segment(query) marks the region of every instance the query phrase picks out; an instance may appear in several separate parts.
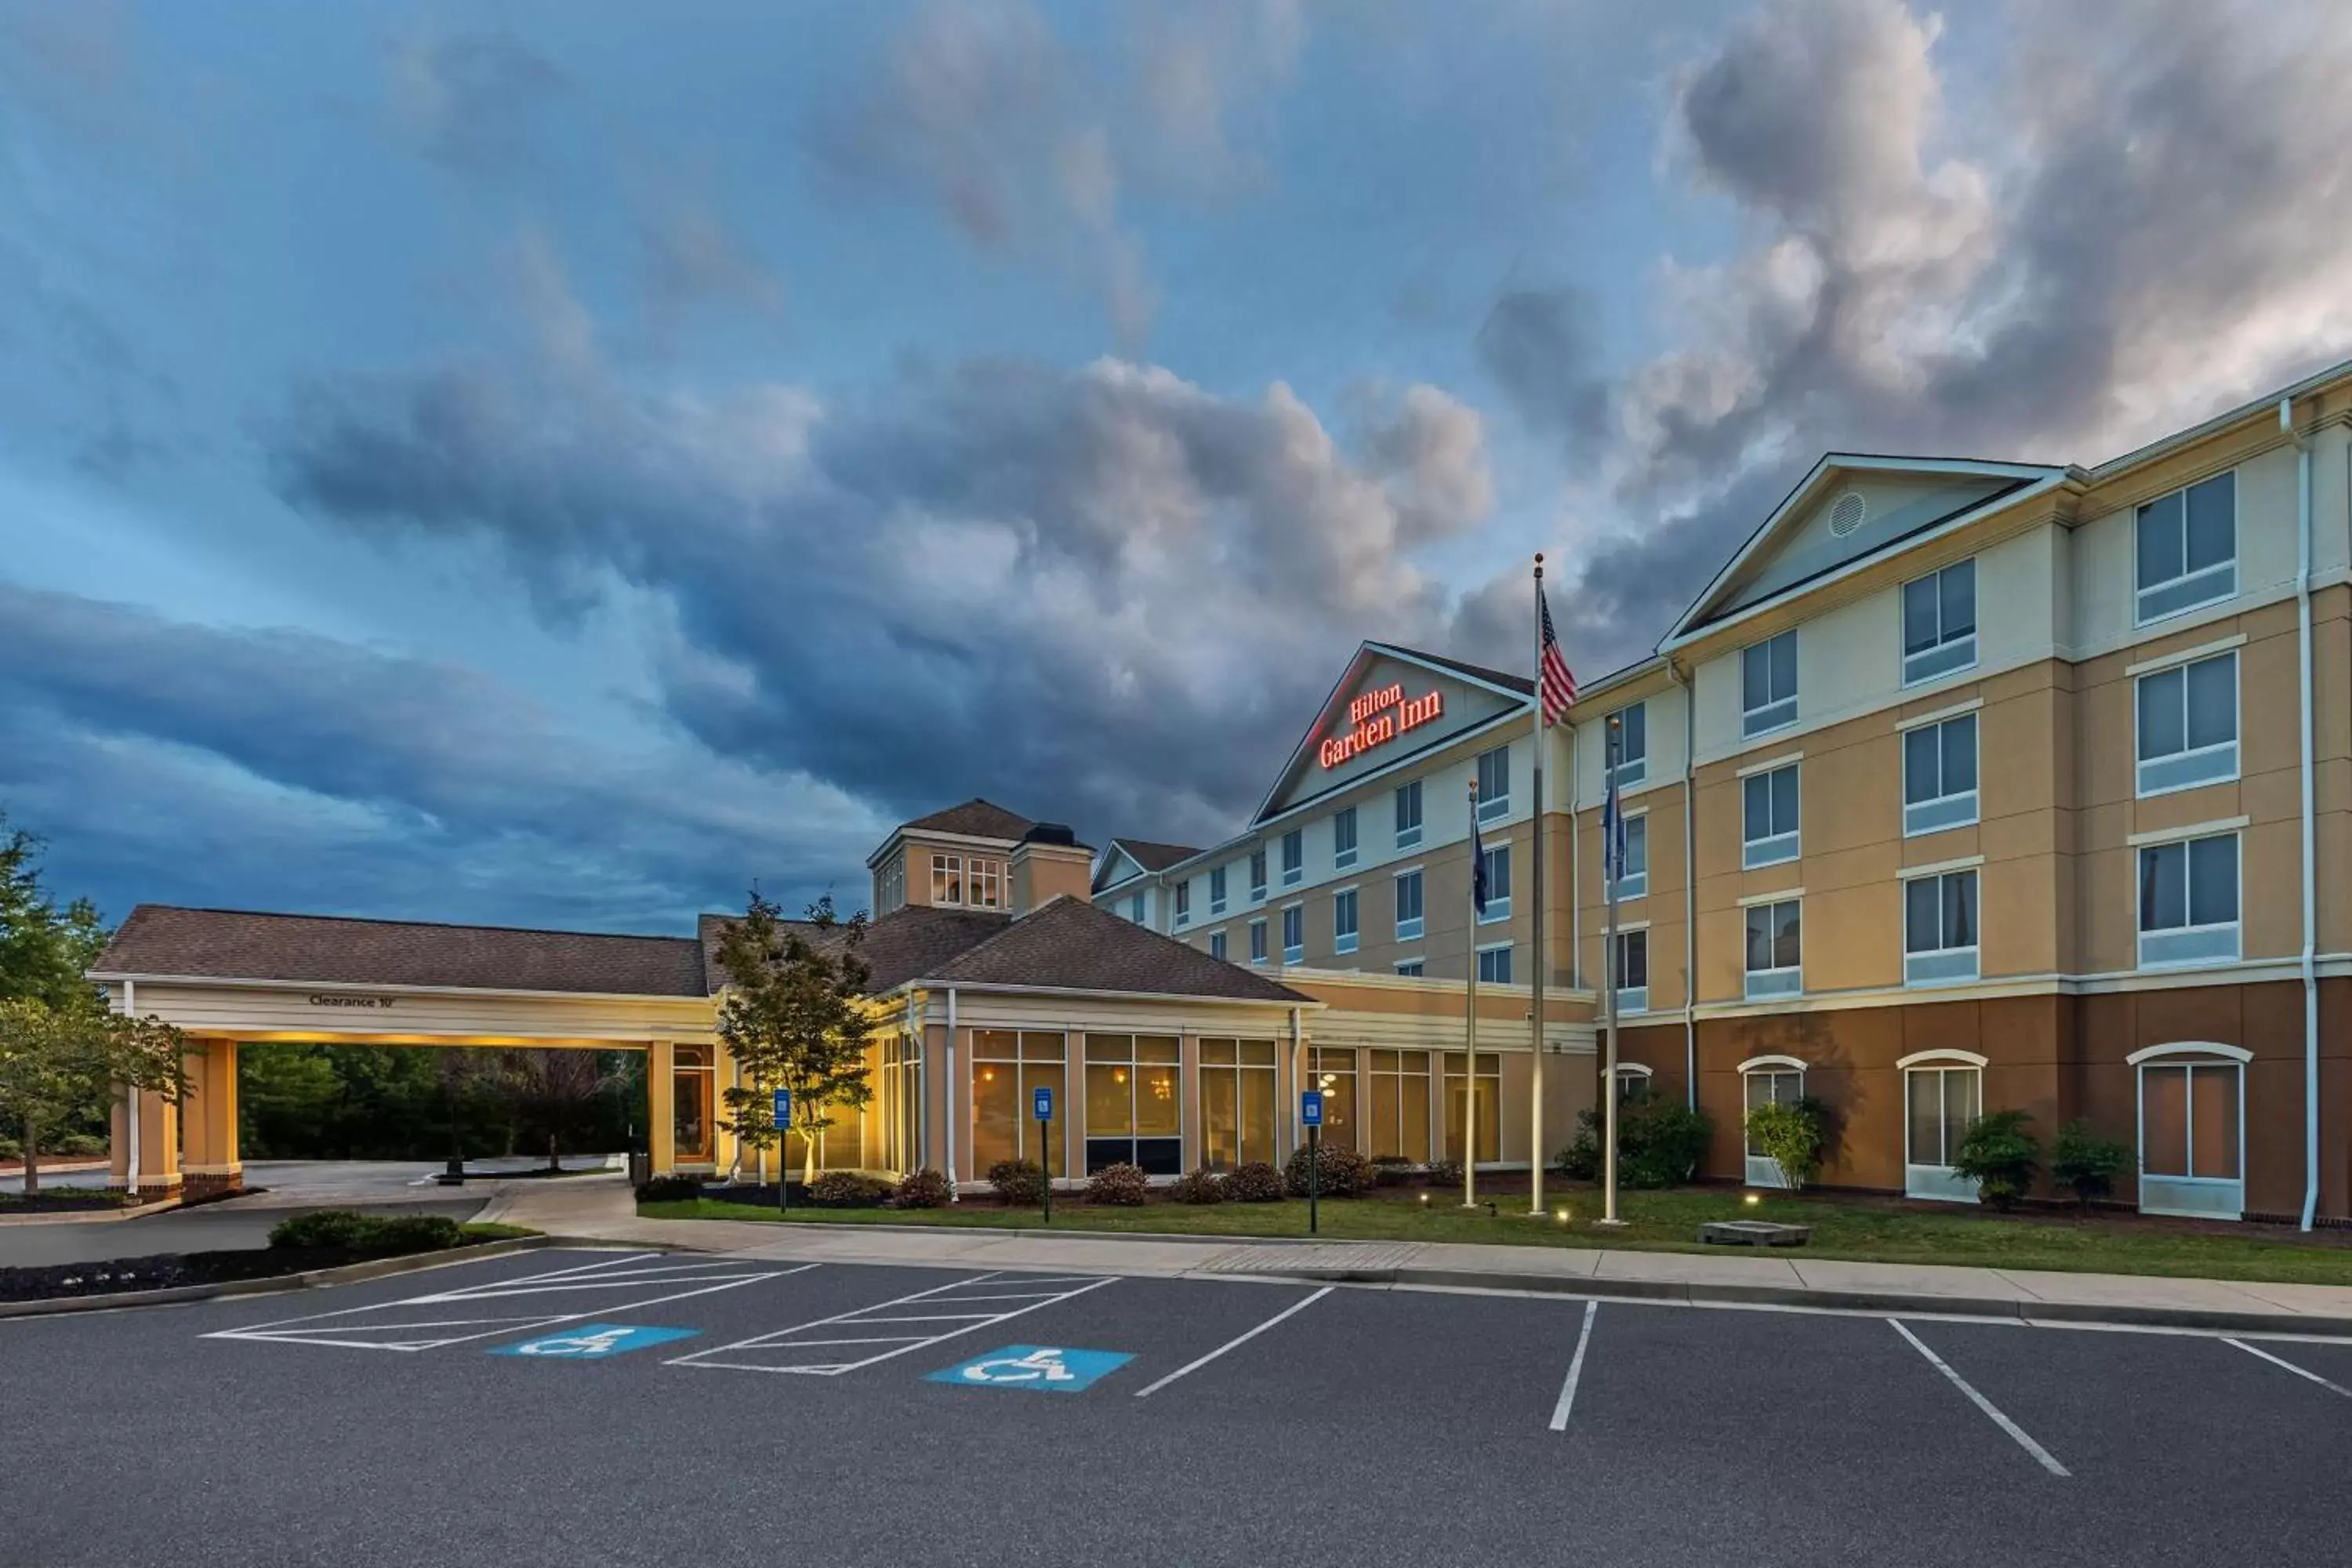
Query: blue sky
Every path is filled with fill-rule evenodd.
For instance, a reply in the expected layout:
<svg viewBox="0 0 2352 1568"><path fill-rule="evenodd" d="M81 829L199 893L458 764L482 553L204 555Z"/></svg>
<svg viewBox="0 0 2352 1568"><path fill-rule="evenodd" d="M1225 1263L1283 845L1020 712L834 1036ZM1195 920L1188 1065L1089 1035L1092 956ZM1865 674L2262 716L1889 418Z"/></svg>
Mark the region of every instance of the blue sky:
<svg viewBox="0 0 2352 1568"><path fill-rule="evenodd" d="M1093 5L118 5L0 0L0 805L48 840L51 879L120 915L139 900L651 931L765 889L863 899L862 857L894 820L974 794L1102 836L1204 841L1246 812L1357 640L1370 636L1523 664L1527 556L1550 552L1562 634L1587 675L1630 659L1814 456L1839 447L2094 461L2352 352L2347 13L2326 4L1919 6L1882 0L1433 5L1367 0Z"/></svg>

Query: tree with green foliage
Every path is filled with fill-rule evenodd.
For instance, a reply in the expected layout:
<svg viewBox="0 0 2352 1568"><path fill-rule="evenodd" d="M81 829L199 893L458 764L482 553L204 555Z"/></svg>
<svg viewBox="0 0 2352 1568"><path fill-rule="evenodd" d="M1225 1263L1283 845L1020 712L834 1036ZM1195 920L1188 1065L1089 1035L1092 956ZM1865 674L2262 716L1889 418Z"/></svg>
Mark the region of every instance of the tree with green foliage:
<svg viewBox="0 0 2352 1568"><path fill-rule="evenodd" d="M1801 1191L1819 1172L1826 1142L1824 1108L1819 1100L1810 1096L1789 1101L1760 1104L1748 1111L1745 1130L1750 1144L1774 1162L1790 1191Z"/></svg>
<svg viewBox="0 0 2352 1568"><path fill-rule="evenodd" d="M568 1136L623 1079L611 1053L583 1049L533 1048L500 1052L495 1081L504 1101L518 1117L545 1131L550 1172L560 1170L560 1152Z"/></svg>
<svg viewBox="0 0 2352 1568"><path fill-rule="evenodd" d="M2040 1167L2040 1142L2030 1130L2031 1117L2026 1111L2011 1110L1985 1113L1969 1125L1951 1158L1954 1173L1977 1183L1979 1198L1999 1211L2011 1211L2029 1192Z"/></svg>
<svg viewBox="0 0 2352 1568"><path fill-rule="evenodd" d="M754 892L743 917L727 927L719 945L718 961L727 978L716 1031L736 1060L744 1082L723 1090L724 1124L746 1146L759 1151L779 1145L786 1131L799 1131L804 1142L804 1183L815 1174L816 1141L838 1111L861 1111L872 1097L865 1059L869 1011L864 994L871 973L862 954L867 921L863 911L841 921L827 894L809 909L805 921L782 921L775 905ZM772 1119L772 1091L780 1087L792 1092L792 1127L780 1130Z"/></svg>
<svg viewBox="0 0 2352 1568"><path fill-rule="evenodd" d="M105 1104L115 1091L152 1091L176 1097L185 1092L187 1042L180 1030L156 1017L136 1018L110 1013L94 1000L83 999L60 1007L37 997L22 996L0 1001L0 1110L22 1128L25 1194L38 1194L38 1152L43 1133Z"/></svg>
<svg viewBox="0 0 2352 1568"><path fill-rule="evenodd" d="M85 899L75 900L60 910L39 879L40 839L21 829L9 829L5 812L0 812L0 999L37 997L55 1008L66 1008L97 994L86 976L106 943L108 933L94 905Z"/></svg>

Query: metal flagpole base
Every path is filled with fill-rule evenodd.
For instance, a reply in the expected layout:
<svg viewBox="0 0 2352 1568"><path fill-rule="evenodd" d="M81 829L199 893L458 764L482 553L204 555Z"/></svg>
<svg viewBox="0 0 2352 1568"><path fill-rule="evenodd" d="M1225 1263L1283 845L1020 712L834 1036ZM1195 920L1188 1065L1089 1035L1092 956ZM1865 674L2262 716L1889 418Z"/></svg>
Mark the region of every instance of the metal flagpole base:
<svg viewBox="0 0 2352 1568"><path fill-rule="evenodd" d="M1606 1229L1622 1229L1630 1227L1631 1222L1622 1219L1595 1219L1590 1222L1595 1227Z"/></svg>

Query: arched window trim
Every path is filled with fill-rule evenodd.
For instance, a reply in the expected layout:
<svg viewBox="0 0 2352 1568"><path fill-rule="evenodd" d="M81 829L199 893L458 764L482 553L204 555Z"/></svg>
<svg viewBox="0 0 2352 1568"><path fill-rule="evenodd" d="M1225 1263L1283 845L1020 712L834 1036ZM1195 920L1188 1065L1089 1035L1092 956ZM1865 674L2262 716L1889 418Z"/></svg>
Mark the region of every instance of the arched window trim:
<svg viewBox="0 0 2352 1568"><path fill-rule="evenodd" d="M2242 1066L2253 1060L2253 1053L2244 1047L2212 1042L2176 1042L2145 1047L2128 1054L2125 1059L2128 1065L2138 1066L2150 1061L2176 1058L2218 1058Z"/></svg>
<svg viewBox="0 0 2352 1568"><path fill-rule="evenodd" d="M1989 1065L1989 1058L1979 1053L1948 1047L1920 1051L1899 1058L1895 1065L1900 1070L1928 1067L1973 1067L1980 1069Z"/></svg>
<svg viewBox="0 0 2352 1568"><path fill-rule="evenodd" d="M1753 1071L1763 1070L1794 1071L1801 1073L1809 1072L1809 1064L1803 1059L1785 1055L1764 1055L1748 1058L1738 1065L1736 1070L1743 1077Z"/></svg>
<svg viewBox="0 0 2352 1568"><path fill-rule="evenodd" d="M1643 1079L1651 1079L1654 1075L1654 1068L1644 1064L1630 1062L1621 1062L1616 1066L1615 1072L1621 1077L1636 1077Z"/></svg>

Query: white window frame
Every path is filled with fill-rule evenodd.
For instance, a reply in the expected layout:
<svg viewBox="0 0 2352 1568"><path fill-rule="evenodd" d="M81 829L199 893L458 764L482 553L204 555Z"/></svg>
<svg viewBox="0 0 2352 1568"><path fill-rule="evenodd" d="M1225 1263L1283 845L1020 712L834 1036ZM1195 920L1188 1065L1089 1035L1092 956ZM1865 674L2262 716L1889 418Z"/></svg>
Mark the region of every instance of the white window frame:
<svg viewBox="0 0 2352 1568"><path fill-rule="evenodd" d="M1646 780L1646 703L1634 701L1603 720L1602 736L1604 784L1609 774L1606 755L1607 724L1612 720L1617 722L1620 740L1620 755L1614 773L1614 782L1621 792L1643 784ZM1641 753L1633 755L1626 751L1624 739L1629 728L1624 721L1626 716L1638 713L1643 716Z"/></svg>
<svg viewBox="0 0 2352 1568"><path fill-rule="evenodd" d="M1359 823L1357 807L1351 805L1334 811L1332 824L1335 868L1343 869L1356 866L1359 855ZM1346 844L1342 845L1341 824L1346 826Z"/></svg>
<svg viewBox="0 0 2352 1568"><path fill-rule="evenodd" d="M1268 921L1263 916L1251 921L1248 925L1250 939L1250 964L1262 966L1267 963L1270 950L1268 937Z"/></svg>
<svg viewBox="0 0 2352 1568"><path fill-rule="evenodd" d="M1422 940L1425 928L1426 887L1423 867L1417 866L1399 870L1392 875L1398 896L1393 902L1398 913L1395 924L1395 940L1401 942ZM1402 914L1402 887L1409 879L1415 884L1416 903L1423 911L1408 918Z"/></svg>
<svg viewBox="0 0 2352 1568"><path fill-rule="evenodd" d="M1622 984L1624 966L1616 954L1609 954L1612 964L1606 980L1615 986L1616 1010L1619 1017L1645 1013L1649 1010L1648 966L1651 957L1648 940L1649 929L1647 922L1637 922L1631 925L1621 925L1616 934L1621 951L1635 937L1642 941L1644 957L1644 982L1638 987Z"/></svg>
<svg viewBox="0 0 2352 1568"><path fill-rule="evenodd" d="M1210 912L1213 916L1225 913L1227 907L1228 867L1221 865L1212 868L1208 874Z"/></svg>
<svg viewBox="0 0 2352 1568"><path fill-rule="evenodd" d="M960 854L930 850L930 871L931 904L940 907L962 907L964 902L964 858ZM950 880L954 897L943 897L942 889Z"/></svg>
<svg viewBox="0 0 2352 1568"><path fill-rule="evenodd" d="M1394 793L1393 821L1406 816L1406 802L1411 802L1410 823L1399 821L1394 830L1394 847L1401 850L1421 845L1423 835L1423 804L1422 781L1414 780L1398 786Z"/></svg>
<svg viewBox="0 0 2352 1568"><path fill-rule="evenodd" d="M1227 961L1227 945L1226 931L1220 930L1210 933L1210 956L1220 961Z"/></svg>
<svg viewBox="0 0 2352 1568"><path fill-rule="evenodd" d="M1294 828L1284 833L1280 838L1281 855L1280 880L1282 886L1286 888L1299 885L1303 879L1304 865L1303 829Z"/></svg>
<svg viewBox="0 0 2352 1568"><path fill-rule="evenodd" d="M1906 582L1899 591L1899 635L1902 639L1902 685L1907 689L1975 668L1979 661L1976 607L1980 606L1976 557L1971 556ZM1919 582L1932 582L1936 584L1937 640L1915 653L1908 651L1910 640L1909 589ZM1963 570L1969 574L1972 618L1969 630L1953 636L1942 626L1942 580L1948 574Z"/></svg>
<svg viewBox="0 0 2352 1568"><path fill-rule="evenodd" d="M1742 707L1742 737L1752 738L1793 726L1798 721L1801 682L1797 663L1801 649L1797 640L1798 628L1792 627L1742 648L1739 653ZM1785 637L1790 646L1791 685L1786 696L1774 696L1770 677L1771 649ZM1751 652L1764 659L1767 672L1766 700L1760 707L1749 708L1747 702L1747 664Z"/></svg>
<svg viewBox="0 0 2352 1568"><path fill-rule="evenodd" d="M2143 1213L2201 1218L2243 1218L2246 1159L2246 1068L2253 1054L2242 1047L2212 1042L2179 1042L2143 1047L2126 1056L2136 1073L2136 1158L2138 1209ZM2187 1147L2193 1152L2195 1145L2194 1071L2233 1069L2237 1076L2237 1178L2152 1174L2147 1169L2146 1072L2149 1067L2191 1068L2189 1082L2184 1084Z"/></svg>
<svg viewBox="0 0 2352 1568"><path fill-rule="evenodd" d="M1283 963L1286 966L1303 963L1304 941L1304 903L1294 902L1281 907L1280 912L1283 923ZM1295 921L1300 940L1294 944L1290 940L1291 929Z"/></svg>
<svg viewBox="0 0 2352 1568"><path fill-rule="evenodd" d="M1633 1085L1640 1084L1646 1091L1652 1084L1655 1070L1646 1064L1621 1061L1616 1068L1618 1098L1622 1104L1632 1095Z"/></svg>
<svg viewBox="0 0 2352 1568"><path fill-rule="evenodd" d="M2147 626L2234 597L2238 590L2237 569L2241 552L2239 492L2235 468L2211 475L2150 499L2133 508L2132 520L2136 626ZM2189 491L2225 478L2230 481L2232 552L2227 561L2192 570L2187 566ZM2140 582L2141 527L2147 510L2176 496L2179 497L2182 570L2179 574L2151 585ZM2201 579L2210 579L2216 589L2201 597L2166 603L2167 598ZM2148 608L2151 595L2159 598L2159 607L2153 611Z"/></svg>
<svg viewBox="0 0 2352 1568"><path fill-rule="evenodd" d="M1899 879L1904 902L1902 931L1906 986L1918 988L1969 983L1979 979L1983 909L1981 863L1965 866L1948 866L1906 870ZM1938 940L1943 937L1941 889L1947 878L1973 878L1977 942L1962 947L1913 948L1911 942L1909 897L1912 885L1929 881L1937 885Z"/></svg>
<svg viewBox="0 0 2352 1568"><path fill-rule="evenodd" d="M1354 885L1334 890L1332 895L1334 917L1334 952L1341 954L1359 952L1360 927L1360 889ZM1350 923L1350 929L1341 931L1340 919L1343 910Z"/></svg>
<svg viewBox="0 0 2352 1568"><path fill-rule="evenodd" d="M1615 893L1620 900L1645 898L1648 890L1647 808L1622 814L1626 866L1616 879ZM1635 840L1640 842L1639 868L1633 867Z"/></svg>
<svg viewBox="0 0 2352 1568"><path fill-rule="evenodd" d="M1262 843L1252 850L1249 858L1249 899L1252 903L1263 902L1267 893L1266 868L1267 857L1265 847Z"/></svg>
<svg viewBox="0 0 2352 1568"><path fill-rule="evenodd" d="M1746 1129L1747 1113L1752 1110L1748 1086L1752 1076L1759 1075L1771 1079L1791 1076L1796 1079L1795 1094L1785 1101L1775 1088L1769 1103L1790 1103L1804 1098L1809 1064L1804 1059L1786 1055L1760 1055L1739 1063L1736 1070L1742 1083L1741 1142L1744 1160L1743 1180L1748 1187L1786 1188L1787 1177L1774 1159L1756 1153L1748 1144Z"/></svg>
<svg viewBox="0 0 2352 1568"><path fill-rule="evenodd" d="M1742 807L1742 869L1752 869L1798 859L1801 854L1802 795L1801 757L1793 757L1740 771L1739 779ZM1751 838L1748 809L1748 787L1750 781L1760 777L1765 783L1769 816L1771 793L1770 780L1784 772L1795 773L1797 787L1797 826L1785 831ZM1777 825L1768 820L1767 827Z"/></svg>
<svg viewBox="0 0 2352 1568"><path fill-rule="evenodd" d="M1475 946L1474 962L1481 971L1478 983L1482 984L1515 984L1515 964L1511 956L1514 946L1512 942L1506 941ZM1497 979L1489 978L1483 973L1487 957L1498 953L1503 955L1503 967L1514 970L1513 976Z"/></svg>
<svg viewBox="0 0 2352 1568"><path fill-rule="evenodd" d="M1898 736L1901 752L1904 837L1917 837L1972 825L1980 821L1980 793L1982 774L1982 728L1979 709L1948 714L1900 726ZM1965 790L1952 791L1915 802L1911 800L1910 740L1914 734L1931 731L1936 736L1938 789L1943 789L1948 729L1964 723L1968 726L1975 756L1971 771L1979 784Z"/></svg>
<svg viewBox="0 0 2352 1568"><path fill-rule="evenodd" d="M2136 798L2147 798L2240 779L2243 719L2242 666L2236 647L2207 656L2179 660L2137 675L2133 681L2134 749ZM2231 660L2232 729L2231 740L2193 748L2188 742L2188 671L2221 659ZM2179 679L2183 749L2151 758L2145 753L2142 729L2142 694L2148 682L2174 676Z"/></svg>
<svg viewBox="0 0 2352 1568"><path fill-rule="evenodd" d="M1974 1073L1978 1118L1985 1114L1983 1070L1990 1059L1979 1053L1950 1048L1939 1048L1915 1053L1897 1059L1895 1066L1902 1078L1901 1120L1906 1196L1938 1201L1970 1203L1978 1202L1977 1184L1958 1174L1948 1164L1949 1148L1940 1148L1935 1152L1946 1156L1946 1163L1915 1163L1910 1143L1911 1075L1929 1071L1939 1075ZM1948 1100L1948 1077L1938 1076L1939 1131L1947 1119L1941 1110Z"/></svg>
<svg viewBox="0 0 2352 1568"><path fill-rule="evenodd" d="M1424 977L1425 958L1419 956L1411 958L1397 960L1393 966L1394 973L1400 977Z"/></svg>
<svg viewBox="0 0 2352 1568"><path fill-rule="evenodd" d="M1758 898L1741 904L1743 926L1743 952L1744 996L1750 1000L1779 998L1802 994L1802 964L1804 920L1801 891ZM1800 952L1796 966L1778 966L1759 970L1746 967L1748 958L1746 939L1746 923L1748 913L1759 907L1773 912L1785 904L1797 907ZM1768 921L1774 916L1768 913Z"/></svg>
<svg viewBox="0 0 2352 1568"><path fill-rule="evenodd" d="M2200 831L2194 828L2134 843L2132 895L2137 943L2137 967L2143 970L2193 967L2239 961L2242 952L2244 851L2243 833L2234 827L2220 831ZM2228 921L2148 929L2141 923L2147 914L2142 893L2146 879L2146 856L2178 846L2184 854L2184 917L2193 912L2195 900L2193 844L2223 837L2235 840L2233 904L2236 917Z"/></svg>
<svg viewBox="0 0 2352 1568"><path fill-rule="evenodd" d="M1510 812L1512 783L1508 742L1479 753L1474 762L1474 775L1479 786L1476 812L1477 823L1484 825L1507 818ZM1501 790L1490 795L1486 788L1489 759L1496 759L1495 769L1501 776Z"/></svg>
<svg viewBox="0 0 2352 1568"><path fill-rule="evenodd" d="M1172 883L1173 900L1172 925L1174 929L1181 930L1189 924L1191 920L1190 898L1191 890L1189 879L1181 879Z"/></svg>
<svg viewBox="0 0 2352 1568"><path fill-rule="evenodd" d="M1493 867L1500 867L1500 878L1490 868L1487 879L1489 892L1485 911L1476 915L1476 924L1486 925L1506 922L1512 917L1513 893L1504 892L1498 898L1493 890L1496 880L1509 881L1511 878L1511 843L1506 841L1485 845L1483 851Z"/></svg>
<svg viewBox="0 0 2352 1568"><path fill-rule="evenodd" d="M1138 891L1130 896L1129 906L1129 917L1131 922L1140 925L1146 921L1146 895L1141 891Z"/></svg>

